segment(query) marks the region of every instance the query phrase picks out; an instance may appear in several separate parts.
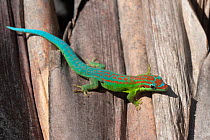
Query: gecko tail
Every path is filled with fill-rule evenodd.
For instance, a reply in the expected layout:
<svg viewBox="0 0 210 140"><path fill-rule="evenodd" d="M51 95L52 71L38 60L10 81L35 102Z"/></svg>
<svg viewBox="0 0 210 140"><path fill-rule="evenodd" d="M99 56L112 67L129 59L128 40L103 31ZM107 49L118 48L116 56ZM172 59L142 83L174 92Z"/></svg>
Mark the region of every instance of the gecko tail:
<svg viewBox="0 0 210 140"><path fill-rule="evenodd" d="M7 28L12 30L15 31L27 33L29 33L33 34L38 35L46 39L55 45L62 51L63 51L64 47L69 45L64 42L64 41L57 37L47 32L39 30L33 29L18 28L7 26L6 26Z"/></svg>
<svg viewBox="0 0 210 140"><path fill-rule="evenodd" d="M21 32L23 28L17 28L9 26L6 26L7 28L12 30L19 31L21 30Z"/></svg>
<svg viewBox="0 0 210 140"><path fill-rule="evenodd" d="M5 26L9 29L15 31L23 32L28 33L26 32L30 33L34 34L32 33L36 34L37 30L35 30L31 31L31 29L17 28L9 26Z"/></svg>
<svg viewBox="0 0 210 140"><path fill-rule="evenodd" d="M33 34L38 35L46 39L59 48L59 49L62 53L66 59L66 60L69 65L74 71L79 73L79 70L83 68L83 67L87 67L88 66L84 64L78 57L71 48L68 44L59 38L47 32L39 30L33 29L18 28L7 26L6 26L7 28L12 30L15 31L27 33L29 33Z"/></svg>
<svg viewBox="0 0 210 140"><path fill-rule="evenodd" d="M38 35L46 39L53 44L59 48L60 50L64 55L64 56L68 54L69 51L73 57L70 59L75 59L73 58L77 57L69 45L65 42L59 38L47 32L41 30L33 29L18 28L7 26L5 26L9 29L11 29L11 30L20 32L29 33L33 34Z"/></svg>

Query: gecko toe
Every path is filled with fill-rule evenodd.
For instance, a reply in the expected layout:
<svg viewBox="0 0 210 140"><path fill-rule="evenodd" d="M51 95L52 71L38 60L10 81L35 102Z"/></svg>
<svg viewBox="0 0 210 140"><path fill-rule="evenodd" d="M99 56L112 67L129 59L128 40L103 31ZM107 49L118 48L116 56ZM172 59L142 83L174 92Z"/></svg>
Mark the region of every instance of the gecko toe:
<svg viewBox="0 0 210 140"><path fill-rule="evenodd" d="M143 104L142 99L140 99L134 102L135 107L136 105L136 110L140 110L141 108L141 106L142 102Z"/></svg>

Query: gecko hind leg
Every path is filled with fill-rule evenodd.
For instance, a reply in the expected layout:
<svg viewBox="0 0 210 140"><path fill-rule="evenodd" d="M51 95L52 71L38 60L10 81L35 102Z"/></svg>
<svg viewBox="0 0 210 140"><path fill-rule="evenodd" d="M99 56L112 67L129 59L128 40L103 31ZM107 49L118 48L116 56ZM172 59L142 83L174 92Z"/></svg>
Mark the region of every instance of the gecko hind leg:
<svg viewBox="0 0 210 140"><path fill-rule="evenodd" d="M105 69L105 65L100 63L95 62L96 60L96 58L95 58L91 60L87 60L88 64L87 62L87 65L95 68Z"/></svg>
<svg viewBox="0 0 210 140"><path fill-rule="evenodd" d="M99 83L97 79L93 78L89 78L90 84L86 84L81 86L77 85L73 85L75 86L79 88L80 88L80 90L76 90L76 92L83 92L86 97L89 90L97 89L99 85Z"/></svg>

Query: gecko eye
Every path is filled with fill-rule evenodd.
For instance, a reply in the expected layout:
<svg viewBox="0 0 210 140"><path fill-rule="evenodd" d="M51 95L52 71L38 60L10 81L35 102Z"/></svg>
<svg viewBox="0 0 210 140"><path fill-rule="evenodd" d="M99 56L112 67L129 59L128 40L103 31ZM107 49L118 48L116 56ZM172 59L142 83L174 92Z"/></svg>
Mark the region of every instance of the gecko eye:
<svg viewBox="0 0 210 140"><path fill-rule="evenodd" d="M152 90L153 89L155 89L157 88L153 85L151 85Z"/></svg>

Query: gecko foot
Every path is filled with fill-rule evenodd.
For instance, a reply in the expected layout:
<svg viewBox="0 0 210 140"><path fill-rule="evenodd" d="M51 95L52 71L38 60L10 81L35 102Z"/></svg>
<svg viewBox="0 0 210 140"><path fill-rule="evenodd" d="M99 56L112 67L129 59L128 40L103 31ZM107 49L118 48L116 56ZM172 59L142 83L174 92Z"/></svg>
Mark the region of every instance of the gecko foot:
<svg viewBox="0 0 210 140"><path fill-rule="evenodd" d="M136 110L140 110L141 108L141 106L140 106L143 102L142 103L142 99L140 99L138 100L133 102L136 107Z"/></svg>
<svg viewBox="0 0 210 140"><path fill-rule="evenodd" d="M80 88L80 90L76 90L73 92L81 92L86 96L88 96L88 91L83 88L83 86L78 86L80 85L73 84L73 86Z"/></svg>

